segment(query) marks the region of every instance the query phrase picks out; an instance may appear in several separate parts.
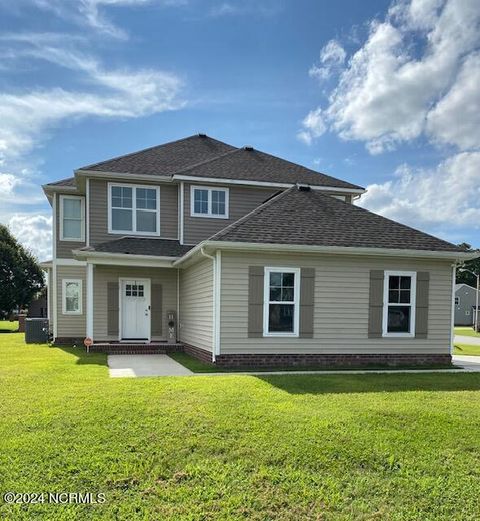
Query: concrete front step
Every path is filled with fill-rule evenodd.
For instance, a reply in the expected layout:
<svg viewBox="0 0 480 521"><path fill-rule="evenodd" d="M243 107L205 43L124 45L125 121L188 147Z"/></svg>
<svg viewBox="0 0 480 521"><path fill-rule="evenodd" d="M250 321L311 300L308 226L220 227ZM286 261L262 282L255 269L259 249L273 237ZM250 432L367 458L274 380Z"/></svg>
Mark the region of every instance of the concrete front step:
<svg viewBox="0 0 480 521"><path fill-rule="evenodd" d="M150 343L145 344L133 343L95 343L90 347L89 352L112 354L167 354L165 353L179 350L183 348L183 344Z"/></svg>

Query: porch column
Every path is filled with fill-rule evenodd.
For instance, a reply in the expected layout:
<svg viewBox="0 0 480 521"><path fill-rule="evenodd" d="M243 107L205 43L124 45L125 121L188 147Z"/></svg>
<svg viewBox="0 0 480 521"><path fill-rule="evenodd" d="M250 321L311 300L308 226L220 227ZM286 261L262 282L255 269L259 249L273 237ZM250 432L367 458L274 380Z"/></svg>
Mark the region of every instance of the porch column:
<svg viewBox="0 0 480 521"><path fill-rule="evenodd" d="M93 339L93 320L94 314L93 305L94 279L93 281L94 273L94 266L91 262L87 262L87 271L86 280L87 284L86 293L86 336Z"/></svg>

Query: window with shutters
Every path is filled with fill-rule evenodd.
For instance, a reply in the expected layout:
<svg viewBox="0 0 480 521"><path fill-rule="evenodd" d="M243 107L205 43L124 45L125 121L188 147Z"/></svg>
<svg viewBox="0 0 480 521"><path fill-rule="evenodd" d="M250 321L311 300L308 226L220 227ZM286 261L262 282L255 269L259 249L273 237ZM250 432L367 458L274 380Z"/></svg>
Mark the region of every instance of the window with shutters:
<svg viewBox="0 0 480 521"><path fill-rule="evenodd" d="M415 313L416 291L416 273L403 271L386 271L384 281L384 298L383 321L383 337L415 337Z"/></svg>
<svg viewBox="0 0 480 521"><path fill-rule="evenodd" d="M264 277L264 323L263 332L264 336L291 336L298 337L299 325L299 304L300 282L300 268L288 268L266 267Z"/></svg>

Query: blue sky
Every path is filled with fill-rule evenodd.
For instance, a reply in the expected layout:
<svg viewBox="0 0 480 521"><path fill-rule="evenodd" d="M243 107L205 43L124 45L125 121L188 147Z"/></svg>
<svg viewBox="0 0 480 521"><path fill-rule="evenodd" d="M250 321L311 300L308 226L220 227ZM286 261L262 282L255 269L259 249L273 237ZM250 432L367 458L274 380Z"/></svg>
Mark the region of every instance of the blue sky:
<svg viewBox="0 0 480 521"><path fill-rule="evenodd" d="M361 204L374 211L455 242L466 241L480 248L480 7L477 0L321 1L264 0L235 2L208 0L20 0L0 0L0 221L9 224L13 232L42 259L50 256L50 211L39 185L72 175L73 168L202 131L238 146L246 144L369 188Z"/></svg>

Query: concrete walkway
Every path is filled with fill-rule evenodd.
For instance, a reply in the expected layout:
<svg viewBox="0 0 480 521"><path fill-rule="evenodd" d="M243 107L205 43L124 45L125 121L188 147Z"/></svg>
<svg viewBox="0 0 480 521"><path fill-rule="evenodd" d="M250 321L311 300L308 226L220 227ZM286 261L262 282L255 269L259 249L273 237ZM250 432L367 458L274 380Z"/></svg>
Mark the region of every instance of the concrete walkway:
<svg viewBox="0 0 480 521"><path fill-rule="evenodd" d="M472 345L476 346L480 346L480 337L463 336L459 335L455 335L454 340L455 343Z"/></svg>
<svg viewBox="0 0 480 521"><path fill-rule="evenodd" d="M454 365L461 367L465 370L471 372L480 372L480 356L456 355L452 357Z"/></svg>
<svg viewBox="0 0 480 521"><path fill-rule="evenodd" d="M109 372L111 377L137 377L160 376L183 376L195 374L165 354L154 355L148 354L146 355L109 355L108 360Z"/></svg>

